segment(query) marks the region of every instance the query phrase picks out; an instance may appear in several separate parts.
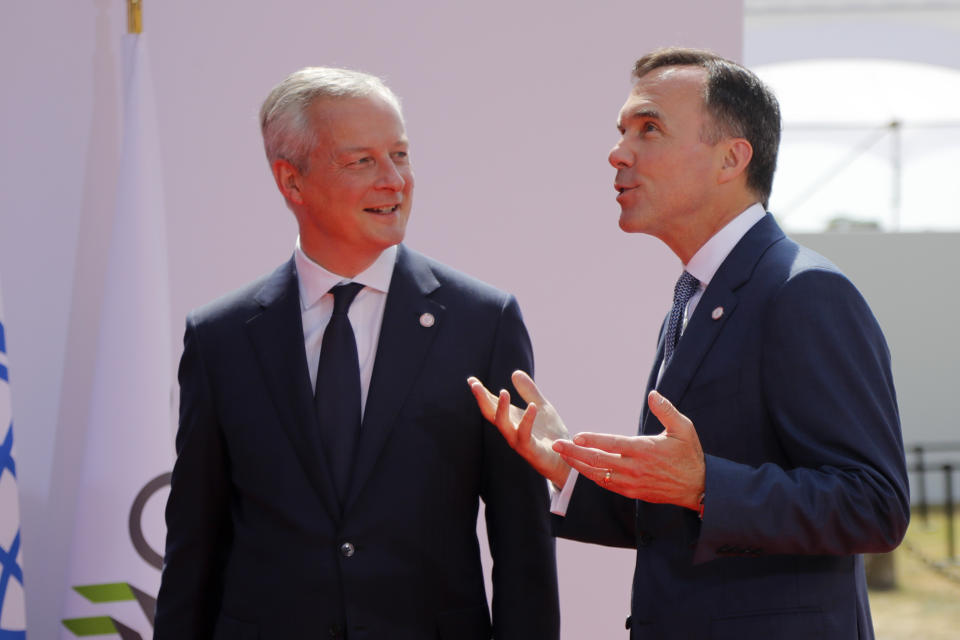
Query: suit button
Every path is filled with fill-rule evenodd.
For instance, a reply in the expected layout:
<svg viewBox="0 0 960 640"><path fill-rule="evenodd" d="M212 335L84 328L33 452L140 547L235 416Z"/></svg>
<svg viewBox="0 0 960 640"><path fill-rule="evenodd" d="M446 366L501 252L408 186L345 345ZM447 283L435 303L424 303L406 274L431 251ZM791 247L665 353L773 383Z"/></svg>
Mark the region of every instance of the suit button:
<svg viewBox="0 0 960 640"><path fill-rule="evenodd" d="M625 628L626 630L630 630L632 626L632 616L628 616L625 621Z"/></svg>
<svg viewBox="0 0 960 640"><path fill-rule="evenodd" d="M343 557L349 558L353 556L356 551L355 546L349 542L345 542L340 545L339 549L340 553Z"/></svg>
<svg viewBox="0 0 960 640"><path fill-rule="evenodd" d="M646 547L650 545L653 539L653 536L646 532L642 532L638 538L638 544L642 547Z"/></svg>
<svg viewBox="0 0 960 640"><path fill-rule="evenodd" d="M334 639L341 638L345 638L344 630L342 626L338 624L334 624L329 627L328 632L329 637Z"/></svg>

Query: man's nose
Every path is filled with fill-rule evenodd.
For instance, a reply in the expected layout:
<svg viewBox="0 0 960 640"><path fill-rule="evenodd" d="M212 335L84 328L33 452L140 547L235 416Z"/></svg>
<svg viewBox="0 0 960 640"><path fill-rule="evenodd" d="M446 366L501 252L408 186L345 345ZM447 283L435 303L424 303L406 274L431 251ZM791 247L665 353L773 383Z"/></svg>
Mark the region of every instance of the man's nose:
<svg viewBox="0 0 960 640"><path fill-rule="evenodd" d="M406 184L406 180L401 172L394 162L383 163L383 169L379 178L379 187L396 191L401 191Z"/></svg>
<svg viewBox="0 0 960 640"><path fill-rule="evenodd" d="M624 149L621 141L616 144L611 150L608 157L609 163L615 168L619 169L631 166L631 155Z"/></svg>

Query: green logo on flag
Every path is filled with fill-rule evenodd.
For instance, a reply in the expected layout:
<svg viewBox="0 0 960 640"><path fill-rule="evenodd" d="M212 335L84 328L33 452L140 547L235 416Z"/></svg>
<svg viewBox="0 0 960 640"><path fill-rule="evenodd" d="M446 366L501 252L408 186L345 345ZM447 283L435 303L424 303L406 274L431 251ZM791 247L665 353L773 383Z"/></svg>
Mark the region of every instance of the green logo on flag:
<svg viewBox="0 0 960 640"><path fill-rule="evenodd" d="M73 589L91 603L102 604L136 601L152 627L156 608L156 598L126 582L74 586ZM162 565L162 555L148 546L142 531L141 520L143 509L148 499L156 492L170 483L171 473L164 473L148 482L139 492L131 507L129 523L131 542L138 553L144 560L159 570ZM113 634L117 634L123 640L143 640L142 636L135 630L125 625L112 616L100 616L71 618L62 620L63 625L74 634L79 637Z"/></svg>
<svg viewBox="0 0 960 640"><path fill-rule="evenodd" d="M94 585L76 586L74 590L91 602L99 604L136 600L149 620L153 621L156 599L126 582ZM141 635L112 617L105 616L66 619L62 621L65 627L80 637L109 634L118 634L122 640L142 640Z"/></svg>

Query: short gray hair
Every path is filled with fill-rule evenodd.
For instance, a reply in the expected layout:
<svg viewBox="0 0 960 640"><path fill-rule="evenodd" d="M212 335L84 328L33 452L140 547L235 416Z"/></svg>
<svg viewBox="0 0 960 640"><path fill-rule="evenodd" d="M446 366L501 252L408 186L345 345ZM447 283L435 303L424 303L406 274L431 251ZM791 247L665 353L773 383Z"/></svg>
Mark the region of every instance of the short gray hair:
<svg viewBox="0 0 960 640"><path fill-rule="evenodd" d="M291 163L302 173L309 171L309 155L317 143L317 135L310 117L310 109L314 102L321 99L359 98L378 95L396 108L402 119L402 113L399 99L378 77L361 72L346 69L323 67L306 67L289 75L270 92L260 109L260 124L267 159L271 165L277 160L283 159Z"/></svg>

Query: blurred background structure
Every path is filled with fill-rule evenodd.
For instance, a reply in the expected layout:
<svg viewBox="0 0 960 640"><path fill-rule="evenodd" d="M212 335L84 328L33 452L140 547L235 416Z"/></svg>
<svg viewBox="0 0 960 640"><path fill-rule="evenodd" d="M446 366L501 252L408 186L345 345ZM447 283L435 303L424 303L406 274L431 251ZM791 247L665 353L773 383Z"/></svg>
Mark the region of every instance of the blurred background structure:
<svg viewBox="0 0 960 640"><path fill-rule="evenodd" d="M960 260L960 184L955 175L960 163L960 28L960 0L744 0L744 60L774 88L780 100L784 119L783 139L770 207L788 233L832 259L848 273L869 301L890 342L911 477L913 521L904 543L894 555L870 558L872 585L895 588L870 595L878 638L953 638L960 623L957 501L960 496L960 432L954 401L960 380L960 338L955 328L959 307L954 296Z"/></svg>
<svg viewBox="0 0 960 640"><path fill-rule="evenodd" d="M960 440L952 400L960 378L960 341L953 322L960 308L949 293L960 263L960 182L955 175L960 163L960 40L960 0L744 0L744 62L771 84L781 101L785 129L770 207L787 231L839 264L862 290L882 324L892 350L905 439L911 449L929 444L927 465L936 467L952 458L940 445ZM913 478L914 494L942 503L946 484ZM925 312L931 294L939 301L935 313ZM946 295L933 294L928 287L935 281Z"/></svg>
<svg viewBox="0 0 960 640"><path fill-rule="evenodd" d="M950 176L960 162L960 46L960 3L956 0L933 1L917 0L745 0L744 61L762 75L776 91L783 107L784 137L771 206L788 230L816 232L829 230L960 231L960 183Z"/></svg>

